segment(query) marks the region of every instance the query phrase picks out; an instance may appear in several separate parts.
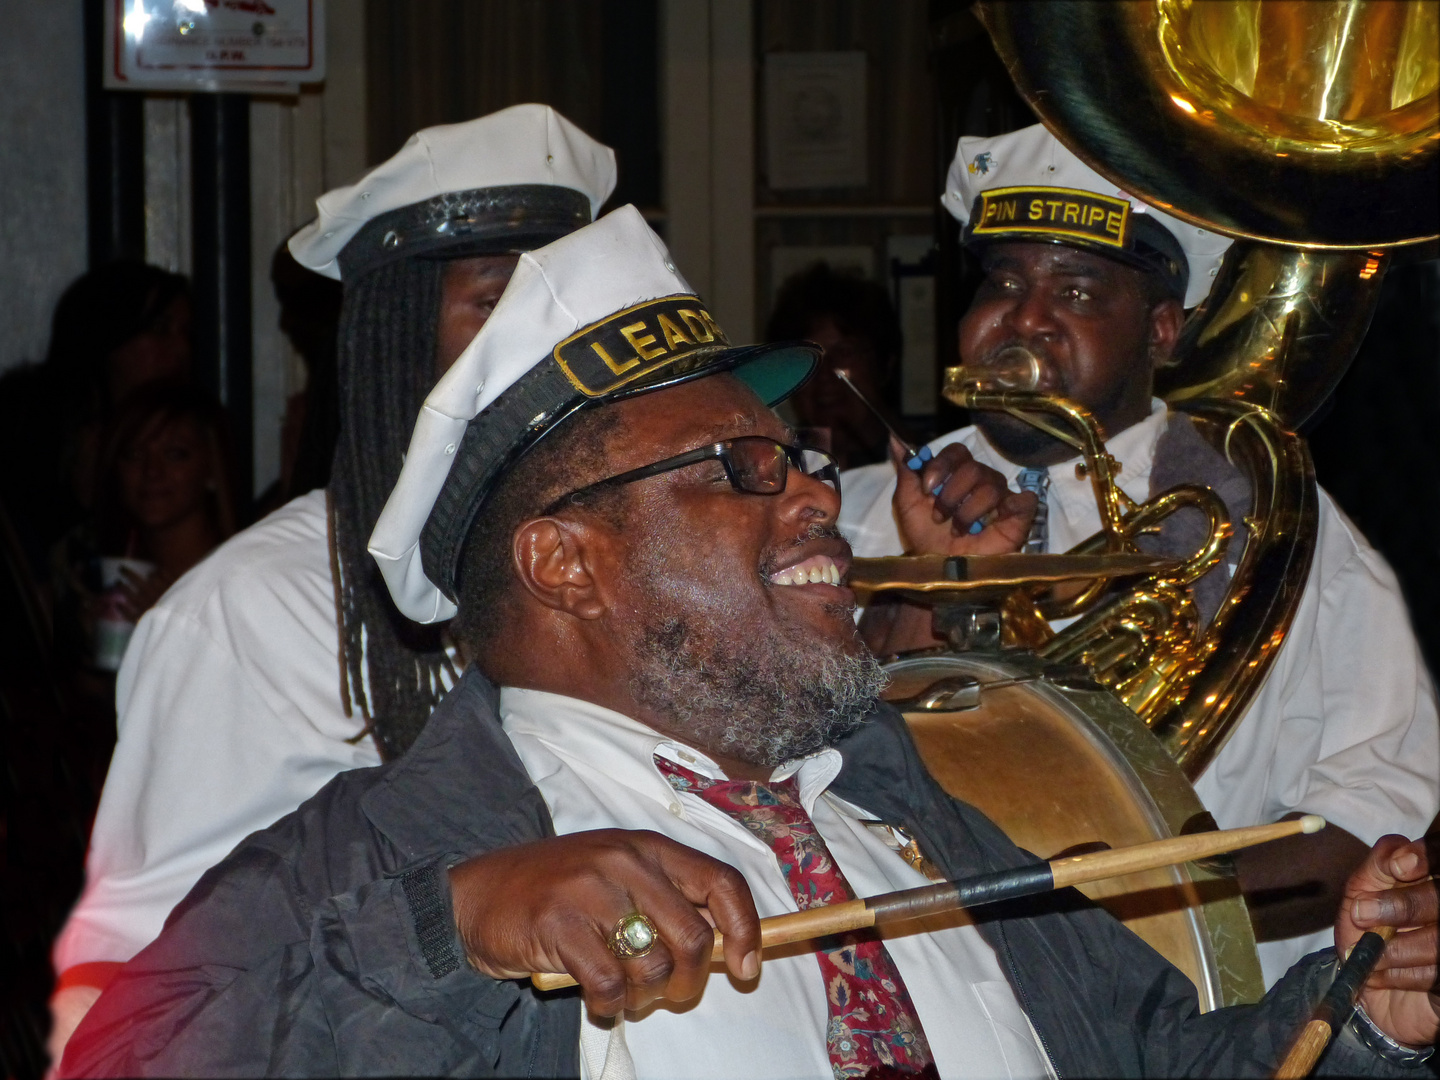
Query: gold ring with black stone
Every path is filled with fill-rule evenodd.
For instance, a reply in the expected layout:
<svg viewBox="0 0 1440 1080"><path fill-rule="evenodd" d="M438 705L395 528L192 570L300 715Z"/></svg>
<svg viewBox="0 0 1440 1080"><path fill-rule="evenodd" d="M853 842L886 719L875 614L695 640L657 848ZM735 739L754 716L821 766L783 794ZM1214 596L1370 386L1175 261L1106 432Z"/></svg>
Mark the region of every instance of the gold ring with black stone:
<svg viewBox="0 0 1440 1080"><path fill-rule="evenodd" d="M635 911L618 921L611 933L607 944L611 952L619 959L633 959L643 957L651 951L658 939L658 934L654 925L647 917Z"/></svg>

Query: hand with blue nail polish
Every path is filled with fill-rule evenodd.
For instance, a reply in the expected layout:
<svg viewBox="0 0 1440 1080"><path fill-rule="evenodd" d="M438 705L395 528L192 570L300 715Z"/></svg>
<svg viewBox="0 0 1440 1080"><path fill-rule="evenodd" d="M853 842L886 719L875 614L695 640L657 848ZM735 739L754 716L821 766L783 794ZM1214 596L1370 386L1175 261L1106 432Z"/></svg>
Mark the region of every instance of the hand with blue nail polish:
<svg viewBox="0 0 1440 1080"><path fill-rule="evenodd" d="M929 446L922 446L918 451L908 457L905 463L907 468L918 473L923 469L926 463L932 460L933 452ZM943 484L937 484L930 493L937 497L943 488ZM972 528L972 533L980 530Z"/></svg>
<svg viewBox="0 0 1440 1080"><path fill-rule="evenodd" d="M898 442L892 441L891 452L897 473L897 485L892 504L905 552L911 554L979 555L1017 552L1028 536L1036 505L1033 494L1011 492L1002 474L974 460L966 447L956 442L936 452L927 446L912 453Z"/></svg>
<svg viewBox="0 0 1440 1080"><path fill-rule="evenodd" d="M929 445L923 446L906 460L906 466L911 470L917 472L921 471L926 463L933 459L933 453Z"/></svg>

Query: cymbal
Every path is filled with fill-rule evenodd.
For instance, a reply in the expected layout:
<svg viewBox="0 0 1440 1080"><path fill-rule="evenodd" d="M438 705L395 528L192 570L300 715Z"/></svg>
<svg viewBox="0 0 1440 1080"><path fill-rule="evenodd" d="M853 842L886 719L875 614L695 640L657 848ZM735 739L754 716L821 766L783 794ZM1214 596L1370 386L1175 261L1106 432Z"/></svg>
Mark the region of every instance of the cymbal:
<svg viewBox="0 0 1440 1080"><path fill-rule="evenodd" d="M1049 585L1069 581L1104 579L1141 575L1157 576L1180 566L1179 560L1162 556L1131 553L1104 553L1100 554L1012 554L973 556L949 556L937 555L855 558L849 569L846 582L855 591L865 594L894 590L923 593L982 594L1030 586Z"/></svg>

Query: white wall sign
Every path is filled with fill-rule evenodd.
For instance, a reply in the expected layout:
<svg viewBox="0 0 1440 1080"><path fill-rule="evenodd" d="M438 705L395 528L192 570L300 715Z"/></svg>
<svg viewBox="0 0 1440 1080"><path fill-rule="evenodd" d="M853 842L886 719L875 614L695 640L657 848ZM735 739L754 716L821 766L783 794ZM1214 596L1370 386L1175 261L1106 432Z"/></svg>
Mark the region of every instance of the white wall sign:
<svg viewBox="0 0 1440 1080"><path fill-rule="evenodd" d="M765 55L765 114L768 183L774 189L861 187L867 184L867 135L866 54L862 51L840 52L778 52Z"/></svg>
<svg viewBox="0 0 1440 1080"><path fill-rule="evenodd" d="M299 84L323 81L325 73L324 0L105 0L105 39L109 46L105 60L104 84L107 89L123 89L269 93L295 93Z"/></svg>

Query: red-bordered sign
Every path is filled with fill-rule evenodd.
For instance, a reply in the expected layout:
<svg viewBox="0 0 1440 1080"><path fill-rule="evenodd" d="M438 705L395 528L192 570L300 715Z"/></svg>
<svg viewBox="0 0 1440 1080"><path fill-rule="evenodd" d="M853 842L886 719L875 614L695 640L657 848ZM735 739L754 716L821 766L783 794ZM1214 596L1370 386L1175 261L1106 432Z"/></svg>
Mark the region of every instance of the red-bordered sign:
<svg viewBox="0 0 1440 1080"><path fill-rule="evenodd" d="M300 84L324 80L324 0L108 0L105 7L106 37L111 47L106 61L105 86L111 89L155 89L224 92L294 92Z"/></svg>

